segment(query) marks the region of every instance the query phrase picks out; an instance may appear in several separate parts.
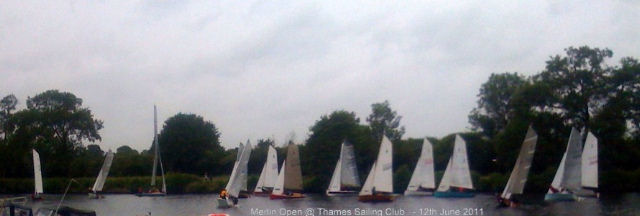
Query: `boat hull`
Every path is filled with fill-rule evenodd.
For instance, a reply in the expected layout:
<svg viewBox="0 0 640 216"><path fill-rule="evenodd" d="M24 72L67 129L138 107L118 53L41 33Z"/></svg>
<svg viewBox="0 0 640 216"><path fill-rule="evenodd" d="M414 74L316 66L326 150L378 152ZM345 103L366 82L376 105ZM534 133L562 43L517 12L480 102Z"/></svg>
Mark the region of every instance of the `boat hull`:
<svg viewBox="0 0 640 216"><path fill-rule="evenodd" d="M471 192L465 192L449 191L439 192L441 191L436 191L433 195L435 196L433 197L444 198L470 198L475 196L475 194Z"/></svg>
<svg viewBox="0 0 640 216"><path fill-rule="evenodd" d="M88 197L91 199L98 199L103 198L105 197L101 195L96 193L88 193Z"/></svg>
<svg viewBox="0 0 640 216"><path fill-rule="evenodd" d="M271 200L272 199L293 199L304 198L305 196L303 194L299 193L293 193L289 195L283 194L272 194L269 196Z"/></svg>
<svg viewBox="0 0 640 216"><path fill-rule="evenodd" d="M363 202L392 202L395 198L395 196L386 194L377 194L375 195L362 195L358 196L358 201Z"/></svg>
<svg viewBox="0 0 640 216"><path fill-rule="evenodd" d="M217 198L217 208L221 208L224 209L233 207L234 205L230 203L229 202L227 199Z"/></svg>
<svg viewBox="0 0 640 216"><path fill-rule="evenodd" d="M406 196L433 196L434 192L432 191L410 191L408 190L404 192L405 197Z"/></svg>
<svg viewBox="0 0 640 216"><path fill-rule="evenodd" d="M251 195L251 193L247 191L240 191L238 195L238 198L249 198Z"/></svg>
<svg viewBox="0 0 640 216"><path fill-rule="evenodd" d="M356 191L326 191L326 195L329 196L353 196L358 194L360 192Z"/></svg>
<svg viewBox="0 0 640 216"><path fill-rule="evenodd" d="M544 202L545 201L549 202L566 201L576 201L576 196L572 194L566 193L555 193L551 194L545 194Z"/></svg>
<svg viewBox="0 0 640 216"><path fill-rule="evenodd" d="M141 197L151 197L166 196L166 193L163 193L159 192L157 193L140 193L136 194L136 196Z"/></svg>

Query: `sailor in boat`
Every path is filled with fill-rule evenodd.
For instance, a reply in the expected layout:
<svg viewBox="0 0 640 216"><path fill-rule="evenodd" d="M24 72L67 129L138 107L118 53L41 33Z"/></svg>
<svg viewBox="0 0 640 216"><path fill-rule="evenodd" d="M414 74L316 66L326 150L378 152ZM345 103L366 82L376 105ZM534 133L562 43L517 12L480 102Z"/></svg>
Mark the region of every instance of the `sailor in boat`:
<svg viewBox="0 0 640 216"><path fill-rule="evenodd" d="M231 199L234 205L237 205L238 201L238 199L234 197L229 196L228 191L227 193L226 189L222 189L222 191L221 191L219 196L221 199L225 199L225 200L229 198Z"/></svg>

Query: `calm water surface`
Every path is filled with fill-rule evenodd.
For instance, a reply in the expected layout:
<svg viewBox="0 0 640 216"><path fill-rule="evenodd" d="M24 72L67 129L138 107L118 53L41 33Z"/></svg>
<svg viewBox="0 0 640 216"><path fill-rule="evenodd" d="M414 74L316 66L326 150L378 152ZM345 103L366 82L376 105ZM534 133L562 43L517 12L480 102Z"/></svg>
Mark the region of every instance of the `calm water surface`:
<svg viewBox="0 0 640 216"><path fill-rule="evenodd" d="M149 215L155 216L188 215L204 215L224 212L234 216L239 215L265 215L269 216L292 215L318 216L333 215L444 215L479 215L640 215L640 194L627 194L614 197L606 197L599 199L586 199L580 202L563 202L546 204L542 202L543 196L533 196L528 198L532 204L526 205L519 208L505 208L495 209L496 201L492 195L480 194L473 198L451 199L428 197L410 197L398 196L395 202L371 204L358 202L355 197L327 197L320 195L307 195L307 198L295 200L271 200L267 197L253 197L240 200L239 207L225 210L217 209L215 202L216 194L207 195L175 195L163 197L137 197L133 195L108 195L103 199L98 200L88 199L86 195L67 195L64 204L72 207L95 210L100 216L115 215ZM27 202L26 204L36 209L43 206L56 206L56 201ZM48 195L49 200L58 199L62 196L57 195Z"/></svg>

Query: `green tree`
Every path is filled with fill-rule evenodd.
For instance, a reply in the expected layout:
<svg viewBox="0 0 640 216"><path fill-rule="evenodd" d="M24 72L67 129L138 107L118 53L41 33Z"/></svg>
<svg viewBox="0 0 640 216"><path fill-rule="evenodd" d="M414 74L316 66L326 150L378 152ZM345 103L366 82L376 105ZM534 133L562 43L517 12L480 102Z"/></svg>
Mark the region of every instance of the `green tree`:
<svg viewBox="0 0 640 216"><path fill-rule="evenodd" d="M516 73L510 73L497 74L491 74L488 81L482 84L478 97L478 106L472 110L469 116L469 121L474 129L480 129L487 137L492 137L505 128L505 127L511 118L515 106L512 101L512 98L518 89L526 82L524 78Z"/></svg>
<svg viewBox="0 0 640 216"><path fill-rule="evenodd" d="M575 127L590 129L589 123L592 117L604 104L602 99L606 96L606 89L602 88L606 85L605 76L610 72L611 68L605 65L605 60L612 57L613 52L608 49L591 48L587 46L583 46L578 48L570 47L566 49L566 56L556 55L546 62L546 69L537 77L538 81L549 84L553 90L551 96L554 100L552 106L561 110L561 113L566 122Z"/></svg>
<svg viewBox="0 0 640 216"><path fill-rule="evenodd" d="M367 117L367 121L371 128L373 135L376 140L381 140L383 134L387 136L391 141L395 141L400 140L402 136L405 132L404 126L400 126L400 122L402 118L402 116L397 115L397 112L391 109L389 102L386 100L381 103L375 103L371 105L372 113Z"/></svg>
<svg viewBox="0 0 640 216"><path fill-rule="evenodd" d="M166 120L163 128L158 137L162 159L166 169L166 171L188 173L199 175L203 175L205 172L212 175L222 174L223 170L219 169L220 159L224 157L224 149L220 146L218 130L213 123L206 121L200 116L193 114L187 114L179 113ZM153 152L153 145L149 152Z"/></svg>

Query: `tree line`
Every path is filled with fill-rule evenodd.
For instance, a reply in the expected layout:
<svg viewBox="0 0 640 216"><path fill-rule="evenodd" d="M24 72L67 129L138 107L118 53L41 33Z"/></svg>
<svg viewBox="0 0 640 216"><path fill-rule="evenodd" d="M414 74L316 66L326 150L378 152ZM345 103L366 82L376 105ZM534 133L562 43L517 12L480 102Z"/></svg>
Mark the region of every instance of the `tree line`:
<svg viewBox="0 0 640 216"><path fill-rule="evenodd" d="M584 46L566 48L564 54L551 56L542 71L530 76L524 76L516 72L493 73L480 87L477 106L468 115L472 130L461 133L467 144L472 178L479 191L497 191L502 189L514 164L528 125L532 125L539 135L536 152L526 190L533 192L544 192L550 183L562 157L572 127L590 131L598 138L601 190L605 192L626 191L639 191L640 171L637 166L640 162L640 65L634 57L624 57L613 67L607 64L614 54L611 50ZM101 139L99 132L104 122L94 118L90 110L82 105L82 100L71 93L50 90L28 98L25 109L16 111L17 98L11 94L0 100L0 158L4 159L0 166L0 178L29 178L33 175L30 148L40 151L44 177L94 177L102 163L104 151L95 143ZM323 192L327 187L340 150L340 144L345 140L354 144L359 174L364 179L377 154L382 134L388 136L393 141L394 191L404 191L419 156L423 138L429 139L434 146L434 160L437 179L441 177L452 150L455 133L440 137L403 138L405 130L401 123L402 118L387 101L371 104L371 112L363 123L352 111L340 110L321 116L309 129L309 136L300 146L301 160L305 189L310 192ZM214 176L229 175L238 152L236 148L224 149L219 141L220 133L214 124L195 114L179 113L165 120L158 137L162 158L167 172ZM139 152L125 144L117 149L110 176L150 176L153 157L152 139L148 141L149 149ZM253 183L260 172L270 144L276 146L280 165L285 157L284 143L276 143L271 138L257 139L248 166Z"/></svg>

